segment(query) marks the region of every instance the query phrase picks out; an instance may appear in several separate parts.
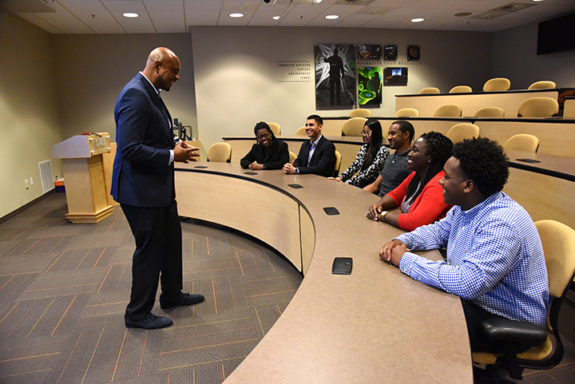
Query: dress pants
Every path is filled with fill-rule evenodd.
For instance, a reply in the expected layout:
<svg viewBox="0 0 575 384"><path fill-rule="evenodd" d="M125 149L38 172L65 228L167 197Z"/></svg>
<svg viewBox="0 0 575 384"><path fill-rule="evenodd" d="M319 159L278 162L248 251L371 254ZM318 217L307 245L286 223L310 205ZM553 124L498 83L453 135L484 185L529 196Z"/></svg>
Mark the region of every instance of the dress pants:
<svg viewBox="0 0 575 384"><path fill-rule="evenodd" d="M174 199L169 207L138 207L121 204L122 209L128 221L136 242L136 249L133 255L132 274L132 284L130 302L126 309L125 317L135 321L144 319L151 311L154 305L159 280L161 277L161 302L168 302L175 299L182 289L182 241L181 226L177 209L177 204Z"/></svg>

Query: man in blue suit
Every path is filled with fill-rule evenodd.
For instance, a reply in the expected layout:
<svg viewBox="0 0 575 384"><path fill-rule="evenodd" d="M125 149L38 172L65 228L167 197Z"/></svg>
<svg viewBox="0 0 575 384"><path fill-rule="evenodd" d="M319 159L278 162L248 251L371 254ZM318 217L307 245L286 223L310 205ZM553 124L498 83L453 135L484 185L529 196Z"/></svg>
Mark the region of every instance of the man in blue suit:
<svg viewBox="0 0 575 384"><path fill-rule="evenodd" d="M112 195L120 205L128 221L136 242L136 249L133 256L131 297L125 313L126 327L150 329L164 328L173 324L168 317L156 316L151 313L155 300L159 279L161 279L161 291L160 302L162 309L194 304L204 301L204 296L182 293L182 245L181 228L175 197L173 161L196 161L198 148L190 146L182 141L175 142L171 124L171 117L159 94L160 90L169 91L173 83L179 80L180 60L170 49L160 47L153 50L148 57L145 68L134 77L123 89L118 98L115 109L117 151L113 168Z"/></svg>
<svg viewBox="0 0 575 384"><path fill-rule="evenodd" d="M336 159L335 154L335 147L333 143L322 135L321 131L323 124L323 119L317 115L311 115L307 117L305 127L306 133L310 140L303 143L301 147L298 155L293 164L287 163L283 166L283 172L287 174L308 174L310 173L328 177L334 176Z"/></svg>

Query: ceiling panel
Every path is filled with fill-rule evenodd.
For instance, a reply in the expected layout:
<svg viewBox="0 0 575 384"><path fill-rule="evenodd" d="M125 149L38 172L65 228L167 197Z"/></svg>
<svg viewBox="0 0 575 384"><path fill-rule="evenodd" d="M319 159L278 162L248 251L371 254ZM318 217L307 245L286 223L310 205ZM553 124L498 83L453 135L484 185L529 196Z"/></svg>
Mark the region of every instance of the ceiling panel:
<svg viewBox="0 0 575 384"><path fill-rule="evenodd" d="M319 4L312 4L312 0L271 0L268 4L261 0L55 0L56 11L32 13L12 11L50 33L186 33L189 26L250 26L383 28L429 30L497 31L528 23L541 21L564 14L575 12L575 0L546 0L526 9L504 16L488 20L477 19L477 15L512 2L518 3L533 4L530 0L372 0L353 1L339 0L324 0ZM139 13L140 17L136 19L123 18L122 13L128 11ZM228 16L231 11L240 11L246 15L242 18L233 19ZM412 24L409 20L414 17L425 17L424 23ZM456 12L473 12L470 17L454 17ZM341 17L336 20L325 20L326 14L337 14ZM271 18L276 15L282 16L279 22Z"/></svg>

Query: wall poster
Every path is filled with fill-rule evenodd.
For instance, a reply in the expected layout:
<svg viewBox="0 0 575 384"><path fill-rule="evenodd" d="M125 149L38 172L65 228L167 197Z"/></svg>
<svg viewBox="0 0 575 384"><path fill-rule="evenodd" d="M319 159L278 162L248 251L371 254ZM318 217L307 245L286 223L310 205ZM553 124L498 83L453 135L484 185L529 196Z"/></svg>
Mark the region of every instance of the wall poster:
<svg viewBox="0 0 575 384"><path fill-rule="evenodd" d="M356 67L354 46L349 44L319 44L314 46L315 72L316 108L349 107L355 105L356 101L355 82L355 73Z"/></svg>
<svg viewBox="0 0 575 384"><path fill-rule="evenodd" d="M379 106L382 101L382 67L362 67L364 66L358 68L358 98L359 106Z"/></svg>

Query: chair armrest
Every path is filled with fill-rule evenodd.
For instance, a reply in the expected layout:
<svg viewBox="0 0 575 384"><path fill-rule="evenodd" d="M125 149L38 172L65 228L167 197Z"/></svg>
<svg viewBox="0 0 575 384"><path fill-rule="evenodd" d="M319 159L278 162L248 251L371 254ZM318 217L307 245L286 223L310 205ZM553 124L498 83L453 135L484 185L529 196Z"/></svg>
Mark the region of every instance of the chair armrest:
<svg viewBox="0 0 575 384"><path fill-rule="evenodd" d="M539 326L531 323L517 321L499 318L484 320L480 325L479 329L486 341L493 345L505 345L507 350L515 350L515 352L520 352L541 343L545 341L547 337L547 331Z"/></svg>

